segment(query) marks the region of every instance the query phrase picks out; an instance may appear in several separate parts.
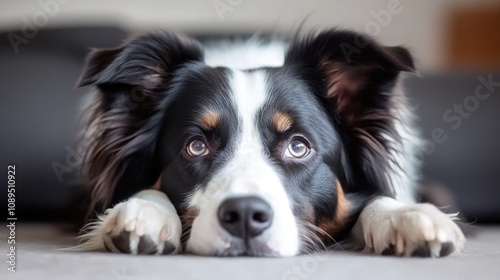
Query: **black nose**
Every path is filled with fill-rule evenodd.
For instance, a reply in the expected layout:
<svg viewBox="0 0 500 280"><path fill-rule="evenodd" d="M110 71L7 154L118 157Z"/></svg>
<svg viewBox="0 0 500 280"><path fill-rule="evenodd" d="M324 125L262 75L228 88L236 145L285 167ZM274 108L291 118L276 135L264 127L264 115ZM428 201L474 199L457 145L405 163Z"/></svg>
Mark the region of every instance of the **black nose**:
<svg viewBox="0 0 500 280"><path fill-rule="evenodd" d="M269 204L263 200L257 197L242 197L238 198L231 198L224 201L220 206L218 212L218 218L220 223L224 229L234 236L243 238L244 239L254 237L260 234L272 224L272 210Z"/></svg>

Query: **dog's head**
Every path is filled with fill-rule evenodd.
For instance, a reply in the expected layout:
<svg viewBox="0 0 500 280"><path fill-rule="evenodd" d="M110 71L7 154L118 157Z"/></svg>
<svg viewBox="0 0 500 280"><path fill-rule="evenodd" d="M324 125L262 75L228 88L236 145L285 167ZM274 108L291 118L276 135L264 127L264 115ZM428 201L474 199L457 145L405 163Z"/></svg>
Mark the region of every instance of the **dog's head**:
<svg viewBox="0 0 500 280"><path fill-rule="evenodd" d="M314 249L318 244L344 234L353 223L360 204L368 197L378 192L388 192L386 172L389 166L390 139L397 139L393 125L394 88L400 71L413 71L413 63L409 53L401 47L382 47L366 37L349 32L329 31L292 42L279 67L265 67L243 70L224 67L210 67L204 61L204 48L195 40L170 33L150 34L134 38L119 48L92 51L79 85L97 85L98 93L90 120L90 143L84 171L93 189L93 206L106 206L113 200L123 199L161 179L160 189L166 193L176 208L184 224L183 243L188 252L210 255L242 255L289 256Z"/></svg>

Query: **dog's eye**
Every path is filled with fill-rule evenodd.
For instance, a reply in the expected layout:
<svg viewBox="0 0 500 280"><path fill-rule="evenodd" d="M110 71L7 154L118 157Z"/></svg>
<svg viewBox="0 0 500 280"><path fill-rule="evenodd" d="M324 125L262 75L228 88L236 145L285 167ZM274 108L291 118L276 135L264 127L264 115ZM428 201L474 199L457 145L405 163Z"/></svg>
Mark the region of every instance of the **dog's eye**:
<svg viewBox="0 0 500 280"><path fill-rule="evenodd" d="M208 154L209 150L206 144L203 140L199 139L194 139L196 140L191 141L187 147L187 150L188 154L194 157L204 156Z"/></svg>
<svg viewBox="0 0 500 280"><path fill-rule="evenodd" d="M310 151L308 145L304 140L300 139L293 139L289 144L286 153L287 156L290 157L298 158L302 158L308 155Z"/></svg>

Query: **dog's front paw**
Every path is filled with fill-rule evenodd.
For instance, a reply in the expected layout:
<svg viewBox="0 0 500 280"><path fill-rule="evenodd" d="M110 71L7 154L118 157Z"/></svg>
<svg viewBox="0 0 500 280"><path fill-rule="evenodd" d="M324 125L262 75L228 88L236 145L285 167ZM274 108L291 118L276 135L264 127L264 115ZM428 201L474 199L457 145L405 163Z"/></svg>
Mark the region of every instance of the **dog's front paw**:
<svg viewBox="0 0 500 280"><path fill-rule="evenodd" d="M179 252L180 248L181 223L179 218L175 212L171 213L154 202L139 198L132 198L127 201L118 204L114 207L107 210L104 217L101 217L102 222L99 226L104 246L108 251L129 253L134 254L173 254Z"/></svg>
<svg viewBox="0 0 500 280"><path fill-rule="evenodd" d="M368 247L376 253L384 255L410 256L427 257L442 257L450 254L457 250L462 250L465 243L465 238L462 232L452 219L452 216L446 215L434 206L429 204L418 204L410 206L406 206L396 210L388 217L378 224L372 224L369 229L365 230L365 241Z"/></svg>

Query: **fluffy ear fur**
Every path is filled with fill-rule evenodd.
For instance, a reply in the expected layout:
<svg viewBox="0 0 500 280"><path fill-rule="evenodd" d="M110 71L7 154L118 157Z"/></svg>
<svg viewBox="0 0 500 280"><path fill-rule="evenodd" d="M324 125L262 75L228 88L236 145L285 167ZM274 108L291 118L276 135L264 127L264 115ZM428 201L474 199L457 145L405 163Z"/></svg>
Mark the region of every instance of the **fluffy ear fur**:
<svg viewBox="0 0 500 280"><path fill-rule="evenodd" d="M131 196L135 192L153 184L161 172L159 162L155 157L156 142L164 109L166 105L168 84L175 70L186 62L202 60L202 50L199 43L191 39L170 33L160 33L158 34L149 34L134 38L118 48L93 50L89 55L78 86L95 85L98 90L97 95L88 117L87 141L89 143L83 166L84 178L92 189L91 200L91 210L96 208L102 210L112 202ZM119 193L114 191L120 189Z"/></svg>
<svg viewBox="0 0 500 280"><path fill-rule="evenodd" d="M297 66L305 81L317 81L311 85L323 101L334 122L342 132L343 142L345 147L344 158L351 170L345 171L343 184L346 188L360 186L366 189L380 189L385 190L387 195L393 194L390 179L391 158L392 140L398 141L399 136L394 124L398 117L393 108L397 98L394 89L401 71L414 71L414 66L412 58L408 51L401 47L387 47L381 46L371 39L356 33L332 30L299 40L293 43L287 54L285 63Z"/></svg>

